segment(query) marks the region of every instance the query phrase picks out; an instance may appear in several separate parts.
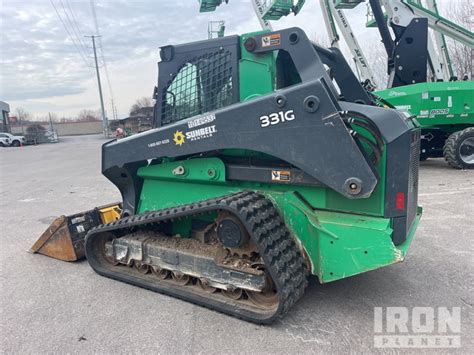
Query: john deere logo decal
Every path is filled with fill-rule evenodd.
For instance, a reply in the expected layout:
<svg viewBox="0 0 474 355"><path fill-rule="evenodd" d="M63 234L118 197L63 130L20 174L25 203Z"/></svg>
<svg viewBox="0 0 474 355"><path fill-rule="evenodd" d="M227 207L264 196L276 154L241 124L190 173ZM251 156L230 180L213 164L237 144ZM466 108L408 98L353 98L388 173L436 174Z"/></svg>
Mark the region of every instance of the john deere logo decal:
<svg viewBox="0 0 474 355"><path fill-rule="evenodd" d="M174 141L176 145L180 146L185 143L185 137L182 131L177 130L174 134L173 141Z"/></svg>

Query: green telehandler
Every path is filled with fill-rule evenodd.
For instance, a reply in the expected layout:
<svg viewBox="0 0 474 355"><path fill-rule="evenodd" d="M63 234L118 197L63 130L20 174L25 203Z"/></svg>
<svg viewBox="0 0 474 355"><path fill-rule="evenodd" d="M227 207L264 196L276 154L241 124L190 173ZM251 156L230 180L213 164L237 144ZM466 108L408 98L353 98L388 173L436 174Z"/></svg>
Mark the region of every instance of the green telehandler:
<svg viewBox="0 0 474 355"><path fill-rule="evenodd" d="M256 323L269 323L285 313L303 295L309 275L315 275L324 284L402 261L407 253L421 215L417 202L420 132L411 119L395 110L378 106L355 77L339 50L322 48L311 42L300 28L291 28L273 32L265 31L161 47L158 83L155 89L154 129L104 144L102 148L102 172L118 189L123 197L120 204L97 209L94 214L66 218L60 235L53 236L59 225L46 232L36 251L61 259L60 250L49 254L45 247L76 235L79 230L88 234L85 239L75 238L74 242L85 251L89 264L98 274L179 298Z"/></svg>

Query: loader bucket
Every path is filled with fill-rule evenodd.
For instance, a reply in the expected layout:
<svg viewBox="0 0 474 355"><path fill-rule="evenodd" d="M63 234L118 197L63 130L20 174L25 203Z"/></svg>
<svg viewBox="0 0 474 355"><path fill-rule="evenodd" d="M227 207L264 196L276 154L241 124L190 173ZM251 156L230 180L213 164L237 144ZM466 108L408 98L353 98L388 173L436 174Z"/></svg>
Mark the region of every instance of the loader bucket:
<svg viewBox="0 0 474 355"><path fill-rule="evenodd" d="M42 254L57 259L65 261L75 261L85 257L84 244L85 237L89 230L96 226L114 221L120 218L121 208L121 204L117 203L95 208L91 210L67 216L61 216L56 218L30 249L29 252Z"/></svg>

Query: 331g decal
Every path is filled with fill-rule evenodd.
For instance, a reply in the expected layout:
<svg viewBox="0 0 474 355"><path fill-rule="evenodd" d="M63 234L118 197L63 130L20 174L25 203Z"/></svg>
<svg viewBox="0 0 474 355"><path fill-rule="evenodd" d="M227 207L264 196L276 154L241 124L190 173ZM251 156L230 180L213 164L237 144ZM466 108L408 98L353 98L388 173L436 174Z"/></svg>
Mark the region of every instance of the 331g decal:
<svg viewBox="0 0 474 355"><path fill-rule="evenodd" d="M293 110L290 110L286 111L282 111L271 113L268 115L264 115L260 117L260 124L262 128L268 127L272 125L276 125L287 121L291 121L295 119L295 115Z"/></svg>

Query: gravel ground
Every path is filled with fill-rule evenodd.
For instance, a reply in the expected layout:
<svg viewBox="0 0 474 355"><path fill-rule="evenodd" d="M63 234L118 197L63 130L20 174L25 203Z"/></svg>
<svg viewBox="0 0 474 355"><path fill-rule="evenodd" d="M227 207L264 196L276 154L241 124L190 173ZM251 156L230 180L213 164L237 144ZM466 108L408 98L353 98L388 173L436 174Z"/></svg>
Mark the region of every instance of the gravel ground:
<svg viewBox="0 0 474 355"><path fill-rule="evenodd" d="M406 262L322 286L313 278L302 300L295 305L287 316L271 326L257 326L162 295L101 277L93 272L86 262L66 263L26 252L55 216L77 212L121 199L118 192L100 173L100 146L104 141L98 136L64 137L59 144L0 149L1 243L1 288L1 353L83 353L87 352L114 353L323 353L372 353L381 351L374 348L374 307L398 306L461 307L461 348L452 351L474 354L473 295L473 246L474 187L474 172L453 170L441 158L422 162L420 172L420 200L424 213Z"/></svg>

